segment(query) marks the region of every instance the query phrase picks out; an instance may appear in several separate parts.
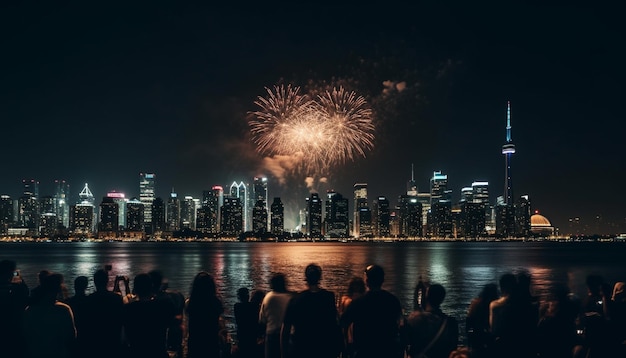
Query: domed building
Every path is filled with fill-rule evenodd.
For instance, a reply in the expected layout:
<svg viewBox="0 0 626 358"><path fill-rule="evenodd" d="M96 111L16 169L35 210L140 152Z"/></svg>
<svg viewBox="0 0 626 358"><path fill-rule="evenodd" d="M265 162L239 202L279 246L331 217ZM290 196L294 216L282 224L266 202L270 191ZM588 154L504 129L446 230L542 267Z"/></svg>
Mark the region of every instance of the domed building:
<svg viewBox="0 0 626 358"><path fill-rule="evenodd" d="M546 237L554 235L554 228L546 217L541 215L536 211L535 214L530 217L531 224L531 228L530 230L533 235Z"/></svg>

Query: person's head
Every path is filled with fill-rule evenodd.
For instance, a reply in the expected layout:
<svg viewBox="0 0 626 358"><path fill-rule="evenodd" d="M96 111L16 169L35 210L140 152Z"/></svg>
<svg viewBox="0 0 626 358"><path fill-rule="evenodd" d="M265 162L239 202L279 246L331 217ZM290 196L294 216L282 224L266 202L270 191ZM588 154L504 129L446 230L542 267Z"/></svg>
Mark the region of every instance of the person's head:
<svg viewBox="0 0 626 358"><path fill-rule="evenodd" d="M40 285L42 284L44 279L51 274L51 272L47 270L41 270L38 274L38 280Z"/></svg>
<svg viewBox="0 0 626 358"><path fill-rule="evenodd" d="M430 306L434 308L438 308L444 300L446 293L445 289L442 285L438 284L433 284L427 287L426 294L426 300Z"/></svg>
<svg viewBox="0 0 626 358"><path fill-rule="evenodd" d="M204 299L217 296L217 291L216 284L213 276L206 272L202 271L197 274L194 279L191 290L190 295L190 299Z"/></svg>
<svg viewBox="0 0 626 358"><path fill-rule="evenodd" d="M285 292L287 291L286 286L286 279L284 274L280 273L276 273L271 277L270 282L270 289L276 292Z"/></svg>
<svg viewBox="0 0 626 358"><path fill-rule="evenodd" d="M498 288L496 284L494 283L489 283L484 286L479 296L483 302L488 303L498 298Z"/></svg>
<svg viewBox="0 0 626 358"><path fill-rule="evenodd" d="M354 276L350 281L348 285L347 296L352 297L355 295L360 295L364 294L366 290L366 286L364 280L360 277Z"/></svg>
<svg viewBox="0 0 626 358"><path fill-rule="evenodd" d="M98 269L94 274L94 285L97 291L104 291L108 288L107 287L109 280L108 272L107 271L103 269Z"/></svg>
<svg viewBox="0 0 626 358"><path fill-rule="evenodd" d="M260 306L264 298L266 293L262 290L254 290L250 299L250 303L251 302Z"/></svg>
<svg viewBox="0 0 626 358"><path fill-rule="evenodd" d="M158 270L152 270L147 274L150 276L152 283L154 292L158 292L161 291L163 284L163 280L164 278L162 272Z"/></svg>
<svg viewBox="0 0 626 358"><path fill-rule="evenodd" d="M84 295L86 290L88 286L88 278L85 276L78 276L74 281L74 285L75 293L78 295Z"/></svg>
<svg viewBox="0 0 626 358"><path fill-rule="evenodd" d="M41 280L41 288L42 302L48 303L55 302L58 295L62 292L63 276L58 273L49 273Z"/></svg>
<svg viewBox="0 0 626 358"><path fill-rule="evenodd" d="M16 271L17 266L15 261L11 260L4 260L0 261L0 281L4 282L12 280L14 272Z"/></svg>
<svg viewBox="0 0 626 358"><path fill-rule="evenodd" d="M315 285L319 284L320 281L322 276L322 269L319 265L312 263L305 268L305 280L308 285Z"/></svg>
<svg viewBox="0 0 626 358"><path fill-rule="evenodd" d="M250 296L248 288L244 287L242 287L237 290L237 297L240 302L248 302L249 300L249 296Z"/></svg>
<svg viewBox="0 0 626 358"><path fill-rule="evenodd" d="M382 267L378 265L374 264L366 267L365 271L366 281L366 285L371 289L376 289L381 288L384 281L384 271Z"/></svg>
<svg viewBox="0 0 626 358"><path fill-rule="evenodd" d="M593 274L586 276L586 283L588 290L589 294L598 296L601 294L602 286L604 282L603 278L599 275Z"/></svg>
<svg viewBox="0 0 626 358"><path fill-rule="evenodd" d="M517 280L514 274L510 273L507 273L502 275L499 281L500 289L503 295L510 295L515 291L517 284Z"/></svg>
<svg viewBox="0 0 626 358"><path fill-rule="evenodd" d="M141 273L134 277L133 292L136 294L140 300L148 298L152 296L153 292L152 280L150 276L146 273Z"/></svg>

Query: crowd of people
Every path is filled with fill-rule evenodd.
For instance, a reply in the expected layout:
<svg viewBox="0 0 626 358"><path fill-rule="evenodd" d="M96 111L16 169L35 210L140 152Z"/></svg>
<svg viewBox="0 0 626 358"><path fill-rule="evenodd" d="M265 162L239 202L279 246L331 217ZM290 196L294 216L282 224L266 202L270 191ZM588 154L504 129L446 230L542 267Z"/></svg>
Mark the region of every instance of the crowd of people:
<svg viewBox="0 0 626 358"><path fill-rule="evenodd" d="M307 265L304 274L307 289L299 292L290 291L284 273L271 275L269 292L242 287L237 292L238 301L234 306L235 332L228 332L224 323L224 307L212 275L203 271L195 276L188 297L168 289L161 272L156 270L134 276L131 292L129 278L117 276L110 291L110 271L105 268L96 271L93 276L95 291L87 295L89 277L79 276L74 280L74 296L68 293L60 273L40 271L38 286L30 289L21 277L14 261L4 259L0 264L0 338L4 356L22 358L57 357L210 358L238 357L245 358L404 358L518 357L523 358L561 358L626 357L626 294L623 281L611 285L595 274L587 277L588 295L579 299L562 287L556 287L547 298L533 297L531 276L523 272L503 274L497 283L487 284L470 304L465 321L467 345L459 346L459 320L441 310L447 291L441 284L419 282L415 289L413 312L404 312L398 297L383 288L385 273L383 267L375 264L366 266L363 277L353 277L347 284L347 293L336 300L335 294L321 286L322 268L314 263Z"/></svg>

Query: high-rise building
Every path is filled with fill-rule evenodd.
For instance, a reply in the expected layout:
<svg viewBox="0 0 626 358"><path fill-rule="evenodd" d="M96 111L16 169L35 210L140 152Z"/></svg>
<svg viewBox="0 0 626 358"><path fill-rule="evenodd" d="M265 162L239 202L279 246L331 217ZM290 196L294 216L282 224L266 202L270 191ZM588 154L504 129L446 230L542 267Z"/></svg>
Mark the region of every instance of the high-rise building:
<svg viewBox="0 0 626 358"><path fill-rule="evenodd" d="M155 198L156 180L154 173L140 173L139 188L139 200L143 203L145 231L148 233L152 233L152 203Z"/></svg>
<svg viewBox="0 0 626 358"><path fill-rule="evenodd" d="M59 224L56 213L55 201L54 197L50 195L41 196L39 200L39 221L38 228L39 234L43 237L51 237L55 235Z"/></svg>
<svg viewBox="0 0 626 358"><path fill-rule="evenodd" d="M55 210L56 216L60 224L67 228L69 225L69 208L70 188L69 184L64 180L55 180L55 192L54 196L55 200Z"/></svg>
<svg viewBox="0 0 626 358"><path fill-rule="evenodd" d="M398 235L402 237L409 237L413 238L422 236L422 206L417 196L401 195L398 200L397 216L398 228Z"/></svg>
<svg viewBox="0 0 626 358"><path fill-rule="evenodd" d="M282 235L284 231L284 207L280 198L281 197L274 197L273 202L271 206L271 224L270 228L273 235Z"/></svg>
<svg viewBox="0 0 626 358"><path fill-rule="evenodd" d="M70 223L69 228L71 233L76 236L89 237L94 234L96 221L95 219L96 215L94 202L95 202L94 196L90 190L86 182L84 187L79 194L80 202L70 207Z"/></svg>
<svg viewBox="0 0 626 358"><path fill-rule="evenodd" d="M119 204L111 197L107 196L103 198L99 206L99 214L100 218L98 224L98 238L115 237L119 229Z"/></svg>
<svg viewBox="0 0 626 358"><path fill-rule="evenodd" d="M367 183L355 183L354 186L354 218L353 223L354 227L354 231L353 236L357 237L361 236L361 229L362 227L360 215L362 213L365 215L370 214L370 226L371 224L371 214L369 211L368 204L367 189ZM363 209L368 209L368 210L361 210Z"/></svg>
<svg viewBox="0 0 626 358"><path fill-rule="evenodd" d="M249 194L248 185L242 181L238 183L234 181L230 187L230 197L239 198L240 203L242 207L243 212L242 213L243 226L243 230L248 231L251 229L250 221L249 198Z"/></svg>
<svg viewBox="0 0 626 358"><path fill-rule="evenodd" d="M327 199L325 207L325 235L331 238L345 238L349 236L350 232L349 220L350 216L349 209L349 202L348 198L344 198L341 194L334 191L327 191Z"/></svg>
<svg viewBox="0 0 626 358"><path fill-rule="evenodd" d="M180 230L181 212L180 213L181 208L180 201L177 196L176 192L172 191L169 198L167 203L166 214L166 229L169 231L176 231Z"/></svg>
<svg viewBox="0 0 626 358"><path fill-rule="evenodd" d="M524 195L519 198L518 203L516 206L516 232L517 236L523 237L527 237L531 236L531 220L532 212L531 203L530 199L528 195Z"/></svg>
<svg viewBox="0 0 626 358"><path fill-rule="evenodd" d="M390 218L391 213L389 200L384 196L380 196L373 201L372 210L373 224L373 237L390 237L391 233ZM417 194L417 188L415 185L415 191Z"/></svg>
<svg viewBox="0 0 626 358"><path fill-rule="evenodd" d="M418 189L417 184L414 178L414 167L412 163L411 168L411 178L407 183L407 195L410 196L417 196L418 192Z"/></svg>
<svg viewBox="0 0 626 358"><path fill-rule="evenodd" d="M240 198L236 197L224 197L223 205L220 210L221 210L221 225L222 234L228 236L237 236L243 232L243 206L241 205Z"/></svg>
<svg viewBox="0 0 626 358"><path fill-rule="evenodd" d="M195 230L196 208L195 199L191 196L185 196L183 201L181 201L181 209L180 213L181 217L181 222L180 227L183 229L188 229Z"/></svg>
<svg viewBox="0 0 626 358"><path fill-rule="evenodd" d="M267 220L268 216L266 204L265 200L257 200L253 209L253 224L252 231L257 235L263 235L267 233Z"/></svg>
<svg viewBox="0 0 626 358"><path fill-rule="evenodd" d="M152 233L155 234L162 233L165 229L166 225L165 224L165 219L166 211L165 204L162 198L156 197L152 203Z"/></svg>
<svg viewBox="0 0 626 358"><path fill-rule="evenodd" d="M307 200L307 232L310 238L317 238L322 236L322 201L317 193L311 193L310 197Z"/></svg>
<svg viewBox="0 0 626 358"><path fill-rule="evenodd" d="M268 209L268 179L265 177L254 177L253 182L253 194L252 199L255 205L260 200L262 201L267 213Z"/></svg>
<svg viewBox="0 0 626 358"><path fill-rule="evenodd" d="M107 193L107 197L112 199L118 206L118 224L120 228L126 228L126 204L128 201L124 193L112 191L112 192Z"/></svg>
<svg viewBox="0 0 626 358"><path fill-rule="evenodd" d="M10 196L6 195L0 195L0 234L4 235L8 233L8 228L13 225L13 215L14 217L13 201Z"/></svg>
<svg viewBox="0 0 626 358"><path fill-rule="evenodd" d="M18 200L18 225L24 228L28 229L28 233L32 235L38 235L38 230L40 213L39 210L39 182L31 179L32 180L23 180L24 191L22 196Z"/></svg>
<svg viewBox="0 0 626 358"><path fill-rule="evenodd" d="M217 234L220 232L220 209L223 204L224 195L223 194L223 188L220 186L213 186L210 191L203 191L203 195L202 206L206 209L207 231L208 233Z"/></svg>
<svg viewBox="0 0 626 358"><path fill-rule="evenodd" d="M487 223L490 216L489 203L488 182L484 182L474 181L471 187L464 187L461 192L461 199L459 203L459 223L456 235L468 238L477 238L487 235Z"/></svg>
<svg viewBox="0 0 626 358"><path fill-rule="evenodd" d="M450 198L446 197L447 191L448 177L440 171L434 171L433 176L430 180L430 194L431 206L436 203L442 200L450 200Z"/></svg>
<svg viewBox="0 0 626 358"><path fill-rule="evenodd" d="M126 232L144 233L145 229L145 221L144 217L145 213L144 207L144 203L136 198L131 198L126 204Z"/></svg>

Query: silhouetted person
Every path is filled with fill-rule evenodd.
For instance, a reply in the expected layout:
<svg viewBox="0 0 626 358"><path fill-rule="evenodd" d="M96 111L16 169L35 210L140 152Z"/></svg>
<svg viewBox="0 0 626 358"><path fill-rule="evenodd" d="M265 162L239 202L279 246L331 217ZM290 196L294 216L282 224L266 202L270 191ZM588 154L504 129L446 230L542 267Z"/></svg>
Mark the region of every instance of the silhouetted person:
<svg viewBox="0 0 626 358"><path fill-rule="evenodd" d="M337 357L343 348L343 337L338 322L338 315L335 303L335 294L319 286L322 278L322 268L316 264L309 264L305 270L305 280L308 288L292 297L286 309L281 334L281 346L283 357L287 357L287 352L292 348L294 357L327 358ZM289 347L290 336L292 345Z"/></svg>
<svg viewBox="0 0 626 358"><path fill-rule="evenodd" d="M458 338L458 324L455 318L449 316L442 311L440 306L444 299L446 294L444 287L438 284L433 284L428 287L425 292L425 309L415 311L408 317L409 339L410 350L408 351L410 357L423 357L424 355L431 358L448 358L451 352L457 348Z"/></svg>
<svg viewBox="0 0 626 358"><path fill-rule="evenodd" d="M538 357L544 358L571 358L573 350L578 340L576 329L576 320L578 309L570 299L568 289L565 287L560 286L553 288L542 308L542 313L538 325L537 343L538 351Z"/></svg>
<svg viewBox="0 0 626 358"><path fill-rule="evenodd" d="M77 333L76 347L76 356L87 356L87 346L85 342L84 335L85 326L88 322L89 317L88 316L89 309L88 304L88 298L86 294L86 290L88 286L88 278L85 276L78 276L74 281L74 285L75 295L67 299L67 303L71 308L74 316L74 320Z"/></svg>
<svg viewBox="0 0 626 358"><path fill-rule="evenodd" d="M287 291L285 275L281 273L275 273L270 280L270 285L271 291L266 294L262 302L259 314L259 321L261 325L265 327L265 358L281 358L280 343L280 332L283 322L285 312L292 295Z"/></svg>
<svg viewBox="0 0 626 358"><path fill-rule="evenodd" d="M532 297L528 292L528 285L524 282L518 286L518 278L510 272L501 276L500 281L500 285L501 297L491 302L490 307L490 323L491 331L495 339L493 346L493 352L496 357L504 356L515 357L534 357L536 353L535 351L536 337L536 329L538 321L538 308Z"/></svg>
<svg viewBox="0 0 626 358"><path fill-rule="evenodd" d="M175 313L173 320L167 331L167 347L169 351L176 352L182 358L183 324L183 316L184 312L185 298L182 293L168 289L168 285L164 278L160 270L151 270L148 274L151 278L156 299L163 300L171 304Z"/></svg>
<svg viewBox="0 0 626 358"><path fill-rule="evenodd" d="M28 287L22 278L17 268L16 262L11 260L1 260L0 266L0 346L4 353L9 357L19 357L24 347L24 343L20 328L22 317L29 300L29 291Z"/></svg>
<svg viewBox="0 0 626 358"><path fill-rule="evenodd" d="M238 345L238 354L242 357L252 357L255 351L256 347L259 323L258 324L259 306L250 301L250 294L248 289L244 287L237 290L237 297L239 302L235 303L234 308L234 313L236 326Z"/></svg>
<svg viewBox="0 0 626 358"><path fill-rule="evenodd" d="M349 281L347 293L341 297L338 309L340 315L342 315L353 300L364 295L366 291L365 281L360 277L356 276ZM345 345L342 357L348 358L354 356L353 331L353 325L351 325L343 330L345 341Z"/></svg>
<svg viewBox="0 0 626 358"><path fill-rule="evenodd" d="M188 347L188 358L198 358L219 357L221 343L219 334L223 327L220 320L224 310L223 305L217 294L217 290L215 282L212 276L206 272L201 272L196 275L192 284L190 295L187 301L185 311L187 315L187 321L188 327L187 331L188 337L187 343Z"/></svg>
<svg viewBox="0 0 626 358"><path fill-rule="evenodd" d="M122 317L123 302L121 296L107 289L109 280L108 271L100 269L95 272L93 276L95 291L88 296L87 303L88 308L87 317L83 330L85 343L89 348L88 357L98 357L106 358L119 355L121 347Z"/></svg>
<svg viewBox="0 0 626 358"><path fill-rule="evenodd" d="M498 298L498 289L495 283L485 284L478 297L471 301L466 319L466 329L468 341L468 345L474 357L484 357L493 340L490 330L489 321L489 312L490 303Z"/></svg>
<svg viewBox="0 0 626 358"><path fill-rule="evenodd" d="M402 357L404 348L400 340L399 328L402 317L402 307L397 297L382 288L384 280L384 269L377 265L370 265L365 270L365 280L368 290L363 296L353 300L341 317L341 324L344 329L353 324L355 353L357 358Z"/></svg>
<svg viewBox="0 0 626 358"><path fill-rule="evenodd" d="M585 358L607 357L613 353L616 348L612 346L611 338L612 334L609 323L609 308L607 304L610 300L611 294L610 286L605 283L603 278L600 275L592 274L586 277L587 295L583 302L582 314L580 315L579 320L583 334L583 340L584 354Z"/></svg>
<svg viewBox="0 0 626 358"><path fill-rule="evenodd" d="M45 277L46 277L51 274L51 272L47 270L41 270L38 274L38 285L31 290L30 293L29 305L35 304L38 303L42 296L41 289L41 285Z"/></svg>
<svg viewBox="0 0 626 358"><path fill-rule="evenodd" d="M72 311L67 304L57 301L57 297L62 291L63 275L54 273L44 277L41 283L37 302L26 309L23 319L22 328L25 340L26 356L30 358L70 358L74 349L76 334Z"/></svg>
<svg viewBox="0 0 626 358"><path fill-rule="evenodd" d="M130 357L153 358L168 358L166 342L167 329L174 319L174 311L172 303L163 300L155 299L154 294L152 280L150 276L144 273L136 276L133 282L133 290L137 296L137 300L129 303L124 306L124 334Z"/></svg>
<svg viewBox="0 0 626 358"><path fill-rule="evenodd" d="M265 357L265 325L260 323L259 320L260 310L266 293L265 291L256 289L252 293L250 300L250 303L254 306L256 314L256 323L257 321L256 330L256 343L252 357L259 358Z"/></svg>

